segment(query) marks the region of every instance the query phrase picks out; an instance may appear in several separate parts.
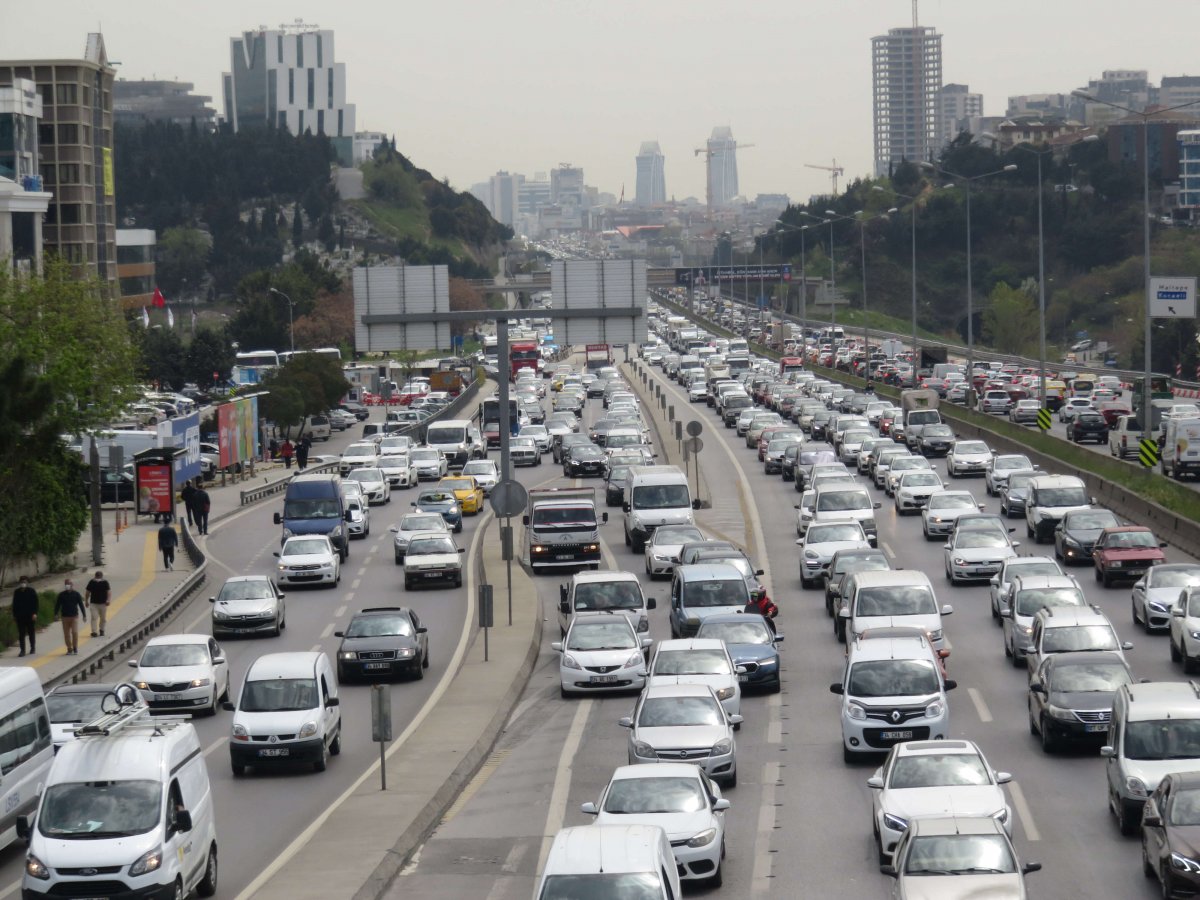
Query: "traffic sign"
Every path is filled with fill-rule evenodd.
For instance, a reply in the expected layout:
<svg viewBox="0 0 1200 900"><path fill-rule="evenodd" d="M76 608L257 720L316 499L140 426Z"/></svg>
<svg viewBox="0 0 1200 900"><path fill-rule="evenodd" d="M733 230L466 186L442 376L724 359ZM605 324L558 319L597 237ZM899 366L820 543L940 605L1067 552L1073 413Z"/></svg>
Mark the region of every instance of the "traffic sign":
<svg viewBox="0 0 1200 900"><path fill-rule="evenodd" d="M1139 460L1144 467L1151 468L1155 466L1159 460L1159 450L1157 442L1153 439L1149 438L1142 438L1139 443Z"/></svg>
<svg viewBox="0 0 1200 900"><path fill-rule="evenodd" d="M692 420L687 423L686 428L687 434L693 438L697 438L703 431L703 425L701 421L697 420Z"/></svg>
<svg viewBox="0 0 1200 900"><path fill-rule="evenodd" d="M527 501L527 490L520 482L513 480L499 481L494 487L490 495L490 504L495 515L502 517L509 517L520 514L524 511Z"/></svg>
<svg viewBox="0 0 1200 900"><path fill-rule="evenodd" d="M704 444L701 438L694 436L684 442L684 448L692 453L699 453L703 448Z"/></svg>
<svg viewBox="0 0 1200 900"><path fill-rule="evenodd" d="M1052 420L1051 411L1045 407L1038 410L1037 421L1038 427L1043 431L1048 431L1052 425Z"/></svg>
<svg viewBox="0 0 1200 900"><path fill-rule="evenodd" d="M1196 312L1197 277L1192 276L1185 277L1151 277L1150 282L1149 313L1152 318L1195 318Z"/></svg>

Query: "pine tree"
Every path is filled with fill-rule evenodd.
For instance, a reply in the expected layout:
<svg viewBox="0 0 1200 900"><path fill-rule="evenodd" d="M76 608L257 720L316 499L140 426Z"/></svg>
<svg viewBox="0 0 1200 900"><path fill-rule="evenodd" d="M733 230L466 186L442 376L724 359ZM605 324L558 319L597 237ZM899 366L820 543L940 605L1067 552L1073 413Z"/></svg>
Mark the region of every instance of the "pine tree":
<svg viewBox="0 0 1200 900"><path fill-rule="evenodd" d="M293 210L292 233L292 240L295 247L300 248L303 242L303 215L298 201L294 206Z"/></svg>

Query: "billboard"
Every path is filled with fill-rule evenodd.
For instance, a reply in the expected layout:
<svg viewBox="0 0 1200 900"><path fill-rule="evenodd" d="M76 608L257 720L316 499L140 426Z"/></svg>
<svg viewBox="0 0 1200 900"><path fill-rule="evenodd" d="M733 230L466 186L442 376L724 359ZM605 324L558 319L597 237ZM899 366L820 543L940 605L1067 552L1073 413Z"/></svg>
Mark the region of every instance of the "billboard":
<svg viewBox="0 0 1200 900"><path fill-rule="evenodd" d="M158 443L159 447L183 449L187 452L174 460L174 483L181 486L185 481L201 477L200 432L200 420L199 411L188 415L178 417L161 422L157 425Z"/></svg>
<svg viewBox="0 0 1200 900"><path fill-rule="evenodd" d="M451 346L450 324L449 320L414 323L365 323L363 316L433 314L450 311L448 266L443 265L391 266L357 267L353 273L353 288L355 309L355 346L358 351L384 351L418 349L447 348Z"/></svg>
<svg viewBox="0 0 1200 900"><path fill-rule="evenodd" d="M786 263L781 266L777 264L730 266L712 266L681 268L675 268L675 285L690 287L702 287L706 285L736 282L791 282L791 263Z"/></svg>
<svg viewBox="0 0 1200 900"><path fill-rule="evenodd" d="M550 318L554 336L559 345L594 344L628 344L645 342L647 325L645 314L647 294L646 260L622 260L610 259L555 261L551 263L551 281L554 307L544 313ZM589 310L615 311L612 315L598 316L589 314ZM576 315L561 316L563 312Z"/></svg>
<svg viewBox="0 0 1200 900"><path fill-rule="evenodd" d="M171 467L168 463L139 462L135 467L137 499L137 514L142 515L149 515L173 511Z"/></svg>
<svg viewBox="0 0 1200 900"><path fill-rule="evenodd" d="M217 410L218 418L218 433L219 467L226 468L251 459L257 456L259 447L257 397L252 397L233 401L219 406Z"/></svg>

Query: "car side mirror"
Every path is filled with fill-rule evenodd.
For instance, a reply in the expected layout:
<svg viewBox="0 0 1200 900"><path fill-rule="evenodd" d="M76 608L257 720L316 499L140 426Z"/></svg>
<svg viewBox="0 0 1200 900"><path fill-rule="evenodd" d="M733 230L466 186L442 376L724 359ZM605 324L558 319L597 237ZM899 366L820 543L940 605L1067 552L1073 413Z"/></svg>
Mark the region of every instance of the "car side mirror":
<svg viewBox="0 0 1200 900"><path fill-rule="evenodd" d="M1165 549L1168 545L1168 543L1164 541L1160 541L1159 543L1159 547L1163 549Z"/></svg>
<svg viewBox="0 0 1200 900"><path fill-rule="evenodd" d="M731 724L736 726L742 724L744 717L738 714L733 714L728 716L728 719Z"/></svg>
<svg viewBox="0 0 1200 900"><path fill-rule="evenodd" d="M282 524L282 518L281 514L277 512L273 516L273 523L277 525Z"/></svg>
<svg viewBox="0 0 1200 900"><path fill-rule="evenodd" d="M622 511L628 514L631 510L630 504L627 502L622 503Z"/></svg>
<svg viewBox="0 0 1200 900"><path fill-rule="evenodd" d="M129 667L137 669L138 665L138 660L133 659L128 661Z"/></svg>
<svg viewBox="0 0 1200 900"><path fill-rule="evenodd" d="M415 508L417 505L417 503L415 502L410 502L410 506Z"/></svg>
<svg viewBox="0 0 1200 900"><path fill-rule="evenodd" d="M1133 643L1129 641L1124 641L1121 645L1122 650L1131 650L1133 647Z"/></svg>
<svg viewBox="0 0 1200 900"><path fill-rule="evenodd" d="M191 831L193 827L192 819L189 811L185 810L178 810L175 814L175 831L179 833L187 833Z"/></svg>
<svg viewBox="0 0 1200 900"><path fill-rule="evenodd" d="M340 699L337 697L327 697L325 706L330 707L336 707L340 706Z"/></svg>
<svg viewBox="0 0 1200 900"><path fill-rule="evenodd" d="M1116 758L1116 753L1115 748L1112 746L1106 745L1101 747L1099 752L1101 757L1106 758Z"/></svg>
<svg viewBox="0 0 1200 900"><path fill-rule="evenodd" d="M345 632L343 631L335 631L334 634L335 637L344 638L345 636Z"/></svg>
<svg viewBox="0 0 1200 900"><path fill-rule="evenodd" d="M582 804L581 805L580 809L583 814L592 815L597 815L599 811L595 803L590 801Z"/></svg>
<svg viewBox="0 0 1200 900"><path fill-rule="evenodd" d="M424 634L428 633L428 628L425 626L419 626L416 630L416 634Z"/></svg>
<svg viewBox="0 0 1200 900"><path fill-rule="evenodd" d="M1179 607L1173 607L1171 610L1171 616L1173 617L1184 618L1184 610Z"/></svg>
<svg viewBox="0 0 1200 900"><path fill-rule="evenodd" d="M1035 682L1030 684L1029 689L1031 693L1046 695L1046 690L1044 685Z"/></svg>
<svg viewBox="0 0 1200 900"><path fill-rule="evenodd" d="M1162 827L1162 819L1158 814L1154 813L1146 812L1143 817L1142 822L1143 826L1158 827Z"/></svg>
<svg viewBox="0 0 1200 900"><path fill-rule="evenodd" d="M893 864L880 865L880 871L881 873L894 878L898 877L898 870Z"/></svg>
<svg viewBox="0 0 1200 900"><path fill-rule="evenodd" d="M834 683L830 685L830 692L837 695L844 695L844 684L840 683Z"/></svg>
<svg viewBox="0 0 1200 900"><path fill-rule="evenodd" d="M873 504L873 508L877 510L881 508L881 504L880 502L876 502Z"/></svg>
<svg viewBox="0 0 1200 900"><path fill-rule="evenodd" d="M943 549L948 550L952 549L951 544L950 542L946 542L943 546Z"/></svg>
<svg viewBox="0 0 1200 900"><path fill-rule="evenodd" d="M867 779L866 783L869 788L878 789L882 789L884 785L883 778L877 774Z"/></svg>
<svg viewBox="0 0 1200 900"><path fill-rule="evenodd" d="M999 586L1000 583L998 575L990 577L989 584L994 587Z"/></svg>
<svg viewBox="0 0 1200 900"><path fill-rule="evenodd" d="M1013 614L1011 608L1007 607L1002 607L999 612L1000 617L1003 618L1011 619Z"/></svg>
<svg viewBox="0 0 1200 900"><path fill-rule="evenodd" d="M943 683L943 687L945 691L950 691L956 689L958 685L956 680L952 679L945 679Z"/></svg>
<svg viewBox="0 0 1200 900"><path fill-rule="evenodd" d="M1015 533L1016 530L1015 527L1009 527L1006 531L1010 534Z"/></svg>
<svg viewBox="0 0 1200 900"><path fill-rule="evenodd" d="M632 718L627 716L628 717L623 717L618 720L618 726L625 728L633 728L633 722Z"/></svg>
<svg viewBox="0 0 1200 900"><path fill-rule="evenodd" d="M1041 862L1026 862L1022 868L1022 874L1027 874L1039 871L1043 868Z"/></svg>
<svg viewBox="0 0 1200 900"><path fill-rule="evenodd" d="M399 533L399 526L395 525L394 525L389 528L390 533Z"/></svg>
<svg viewBox="0 0 1200 900"><path fill-rule="evenodd" d="M646 606L647 610L654 610L657 606L657 602L655 598L651 597L646 599Z"/></svg>
<svg viewBox="0 0 1200 900"><path fill-rule="evenodd" d="M552 643L552 649L557 652L562 652L563 648L563 642L557 641Z"/></svg>
<svg viewBox="0 0 1200 900"><path fill-rule="evenodd" d="M719 812L727 810L731 808L731 804L728 799L722 797L714 802L712 809L715 812Z"/></svg>
<svg viewBox="0 0 1200 900"><path fill-rule="evenodd" d="M22 840L28 841L31 833L30 820L29 816L25 815L17 816L15 824L17 837Z"/></svg>

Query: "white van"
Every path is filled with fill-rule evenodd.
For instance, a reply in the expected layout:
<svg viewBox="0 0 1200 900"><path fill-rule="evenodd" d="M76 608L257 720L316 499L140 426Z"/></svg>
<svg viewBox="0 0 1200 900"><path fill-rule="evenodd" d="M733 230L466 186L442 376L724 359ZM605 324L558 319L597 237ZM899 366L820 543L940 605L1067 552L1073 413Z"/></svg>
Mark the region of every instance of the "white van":
<svg viewBox="0 0 1200 900"><path fill-rule="evenodd" d="M843 587L846 602L839 614L846 618L845 629L848 640L852 640L869 629L903 625L923 629L936 650L944 648L943 617L952 614L954 608L948 604L939 606L931 581L923 571L913 570L867 571L852 573Z"/></svg>
<svg viewBox="0 0 1200 900"><path fill-rule="evenodd" d="M217 889L217 843L212 791L196 729L186 720L154 717L132 691L111 695L110 712L76 731L77 739L64 745L53 761L36 819L20 818L19 831L29 842L22 888L22 897L163 896L213 896Z"/></svg>
<svg viewBox="0 0 1200 900"><path fill-rule="evenodd" d="M625 542L637 555L644 552L646 542L660 525L694 524L693 506L687 479L684 473L674 466L635 466L630 469L626 500L623 505Z"/></svg>
<svg viewBox="0 0 1200 900"><path fill-rule="evenodd" d="M430 423L427 428L425 438L425 445L440 450L445 455L449 469L460 470L470 460L487 458L487 450L481 434L475 422L463 419L450 419Z"/></svg>
<svg viewBox="0 0 1200 900"><path fill-rule="evenodd" d="M1168 417L1163 419L1165 435L1161 450L1161 468L1164 475L1179 479L1186 473L1200 473L1200 418L1186 418Z"/></svg>
<svg viewBox="0 0 1200 900"><path fill-rule="evenodd" d="M635 897L639 900L678 900L682 896L675 858L666 832L661 827L650 825L593 825L562 828L555 837L539 882L536 900L571 900L582 897Z"/></svg>
<svg viewBox="0 0 1200 900"><path fill-rule="evenodd" d="M331 439L332 428L329 415L321 414L309 416L304 419L301 434L306 434L313 440L318 440L327 441Z"/></svg>
<svg viewBox="0 0 1200 900"><path fill-rule="evenodd" d="M231 767L234 775L239 777L245 774L247 767L262 767L281 763L310 762L316 772L325 771L329 757L340 754L341 722L337 683L328 655L318 651L293 651L268 654L258 657L247 670L236 705L227 701L223 707L234 712L230 742Z"/></svg>
<svg viewBox="0 0 1200 900"><path fill-rule="evenodd" d="M51 726L40 679L34 669L25 666L0 668L0 803L0 847L7 846L16 836L17 817L32 813L37 807L54 754Z"/></svg>

